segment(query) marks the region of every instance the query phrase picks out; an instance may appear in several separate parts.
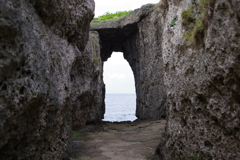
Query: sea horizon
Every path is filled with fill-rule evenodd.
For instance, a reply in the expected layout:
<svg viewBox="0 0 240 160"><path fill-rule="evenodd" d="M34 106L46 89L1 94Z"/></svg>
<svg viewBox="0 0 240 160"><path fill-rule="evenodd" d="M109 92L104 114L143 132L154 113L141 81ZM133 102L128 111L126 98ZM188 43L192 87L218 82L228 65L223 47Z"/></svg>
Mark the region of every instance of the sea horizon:
<svg viewBox="0 0 240 160"><path fill-rule="evenodd" d="M105 93L108 94L137 94L135 93Z"/></svg>
<svg viewBox="0 0 240 160"><path fill-rule="evenodd" d="M105 99L105 105L106 110L105 112L103 121L117 122L126 121L133 121L137 119L136 115L135 117L136 107L136 94L128 93L107 93Z"/></svg>

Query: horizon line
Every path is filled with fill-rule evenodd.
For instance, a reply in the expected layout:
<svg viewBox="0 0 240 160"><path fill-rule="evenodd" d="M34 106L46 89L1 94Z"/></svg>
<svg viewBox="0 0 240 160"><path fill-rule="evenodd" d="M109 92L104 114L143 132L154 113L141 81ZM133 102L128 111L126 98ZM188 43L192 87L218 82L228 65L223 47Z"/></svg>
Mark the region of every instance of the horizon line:
<svg viewBox="0 0 240 160"><path fill-rule="evenodd" d="M105 93L108 94L137 94L135 93Z"/></svg>

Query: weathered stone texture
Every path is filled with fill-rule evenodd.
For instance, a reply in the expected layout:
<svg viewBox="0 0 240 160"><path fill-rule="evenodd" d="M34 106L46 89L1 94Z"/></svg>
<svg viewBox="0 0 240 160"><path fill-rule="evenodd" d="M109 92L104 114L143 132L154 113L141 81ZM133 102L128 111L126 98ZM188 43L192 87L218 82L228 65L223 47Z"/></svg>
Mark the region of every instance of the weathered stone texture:
<svg viewBox="0 0 240 160"><path fill-rule="evenodd" d="M94 4L94 0L38 0L28 0L33 6L35 8L38 15L41 19L43 23L47 25L53 32L53 33L58 35L61 37L68 39L69 42L77 45L82 52L87 42L86 39L88 39L88 31L90 24L88 21L93 17ZM87 22L88 23L83 23L83 22Z"/></svg>
<svg viewBox="0 0 240 160"><path fill-rule="evenodd" d="M103 81L103 70L102 61L100 55L100 51L99 38L97 32L90 32L90 37L84 52L80 56L79 54L73 64L73 68L71 74L72 89L72 93L71 98L73 106L73 129L78 129L83 126L87 124L93 123L98 124L102 121L104 113L105 108L104 107L104 96L105 92L101 91L104 86Z"/></svg>
<svg viewBox="0 0 240 160"><path fill-rule="evenodd" d="M181 24L181 12L195 4L193 0L185 0L177 4L172 1L168 1L169 8L165 18L160 18L164 27L163 31L162 48L164 67L164 83L166 88L167 98L167 113L166 140L160 148L162 159L170 160L177 159L192 159L195 152L201 160L210 159L216 159L235 160L240 159L240 39L240 30L239 1L233 0L228 1L222 0L217 0L214 7L214 10L204 37L204 46L199 48L195 46L190 46L183 40L184 34L184 29ZM173 27L169 27L170 22L176 17L179 19Z"/></svg>
<svg viewBox="0 0 240 160"><path fill-rule="evenodd" d="M134 74L136 91L137 99L137 107L136 116L140 119L159 119L165 117L165 108L164 104L165 98L165 94L163 82L163 67L160 42L161 34L158 29L158 21L156 13L152 13L155 8L155 5L145 5L140 8L134 11L128 15L118 19L109 20L104 22L94 21L91 24L91 29L99 32L101 43L101 56L103 61L106 61L111 55L113 51L118 51L124 53L124 57L129 63L132 69ZM155 16L151 19L145 18L151 14Z"/></svg>
<svg viewBox="0 0 240 160"><path fill-rule="evenodd" d="M92 0L83 0L39 1L30 0L31 4L26 0L1 0L0 3L0 108L0 159L63 159L66 155L66 151L68 148L68 143L72 128L72 107L76 102L71 98L72 94L85 94L82 92L77 92L74 84L77 80L73 73L76 73L79 65L83 61L80 60L82 55L90 54L88 61L90 64L84 66L85 62L82 66L81 71L88 72L92 77L96 78L96 83L100 80L101 71L96 65L95 69L90 68L94 66L92 53L89 53L91 46L86 48L85 52L82 53L88 40L89 24L93 17L94 3ZM96 84L99 88L95 88L89 93L96 92L97 95L103 89ZM98 99L95 103L96 98L84 99L93 103L100 104ZM87 88L83 81L78 88L83 88L87 93ZM93 121L96 114L99 122L99 117L95 112L89 120ZM81 97L81 95L75 95L75 97ZM99 61L99 67L101 67L101 62ZM101 80L99 85L103 85ZM73 79L71 81L71 74Z"/></svg>
<svg viewBox="0 0 240 160"><path fill-rule="evenodd" d="M161 24L159 20L158 13L157 11L153 11L148 17L144 19L138 24L139 32L139 43L140 43L138 56L137 63L137 69L136 74L138 74L135 79L136 79L136 91L138 96L137 99L137 110L136 115L141 119L156 119L165 118L166 114L165 107L165 92L163 80L163 63L161 47L161 40L162 36L161 29Z"/></svg>

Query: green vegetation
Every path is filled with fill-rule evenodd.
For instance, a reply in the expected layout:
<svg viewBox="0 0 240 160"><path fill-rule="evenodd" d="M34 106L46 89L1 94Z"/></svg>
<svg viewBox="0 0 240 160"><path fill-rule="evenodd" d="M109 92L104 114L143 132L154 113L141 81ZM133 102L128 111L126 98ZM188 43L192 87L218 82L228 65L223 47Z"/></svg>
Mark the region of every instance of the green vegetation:
<svg viewBox="0 0 240 160"><path fill-rule="evenodd" d="M193 13L193 8L195 7L191 6L189 9L185 10L181 13L182 19L182 23L183 25L187 25L187 24L192 22L194 20Z"/></svg>
<svg viewBox="0 0 240 160"><path fill-rule="evenodd" d="M173 19L170 24L169 26L171 27L174 26L177 20L175 19Z"/></svg>
<svg viewBox="0 0 240 160"><path fill-rule="evenodd" d="M92 51L93 59L93 63L97 65L99 65L100 60L97 53L100 48L99 43L98 39L97 41L98 37L98 34L95 32L96 33L92 32L91 31L90 41L92 42L93 52Z"/></svg>
<svg viewBox="0 0 240 160"><path fill-rule="evenodd" d="M157 5L153 3L148 3L147 5L153 6Z"/></svg>
<svg viewBox="0 0 240 160"><path fill-rule="evenodd" d="M91 36L95 38L97 37L98 39L98 34L95 32L91 32Z"/></svg>
<svg viewBox="0 0 240 160"><path fill-rule="evenodd" d="M193 153L195 154L193 156L194 160L199 160L199 157L197 153Z"/></svg>
<svg viewBox="0 0 240 160"><path fill-rule="evenodd" d="M197 40L199 40L200 42L201 38L204 38L204 34L203 36L204 32L205 28L206 30L206 26L204 25L202 20L201 19L197 19L195 23L195 26L193 30L192 35L194 39L194 44L197 44Z"/></svg>
<svg viewBox="0 0 240 160"><path fill-rule="evenodd" d="M74 137L84 135L83 133L80 133L76 131L72 131L72 136Z"/></svg>
<svg viewBox="0 0 240 160"><path fill-rule="evenodd" d="M94 62L97 66L99 63L99 58L98 57L94 55Z"/></svg>
<svg viewBox="0 0 240 160"><path fill-rule="evenodd" d="M211 16L212 16L214 4L215 0L200 0L199 3L194 6L192 6L189 8L183 11L182 11L181 15L182 19L182 25L185 27L186 31L184 35L184 40L190 42L190 44L195 44L196 46L200 46L204 45L204 36L208 26L208 22Z"/></svg>
<svg viewBox="0 0 240 160"><path fill-rule="evenodd" d="M128 11L119 11L114 13L110 13L108 12L103 15L96 18L93 19L95 20L99 20L103 21L111 19L119 18L128 14L132 12L132 10Z"/></svg>
<svg viewBox="0 0 240 160"><path fill-rule="evenodd" d="M192 37L192 32L186 31L185 33L184 40L187 40L185 41L190 40L188 39Z"/></svg>

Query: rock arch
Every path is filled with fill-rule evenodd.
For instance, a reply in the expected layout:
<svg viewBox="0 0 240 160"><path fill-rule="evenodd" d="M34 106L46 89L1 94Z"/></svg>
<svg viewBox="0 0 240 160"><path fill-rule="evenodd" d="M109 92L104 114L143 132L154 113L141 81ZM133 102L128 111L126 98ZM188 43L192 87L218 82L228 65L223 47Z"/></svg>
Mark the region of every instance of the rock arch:
<svg viewBox="0 0 240 160"><path fill-rule="evenodd" d="M135 81L135 85L137 97L137 106L136 116L140 119L159 119L165 116L165 97L162 72L162 61L160 48L158 41L155 40L159 35L153 32L147 36L154 36L152 37L145 37L145 25L142 25L142 22L146 16L148 16L154 9L154 5L145 5L126 16L116 20L100 21L92 21L91 26L91 31L97 31L99 34L101 50L101 57L103 62L108 60L107 59L111 56L112 52L123 52L125 58L128 62L133 72Z"/></svg>

